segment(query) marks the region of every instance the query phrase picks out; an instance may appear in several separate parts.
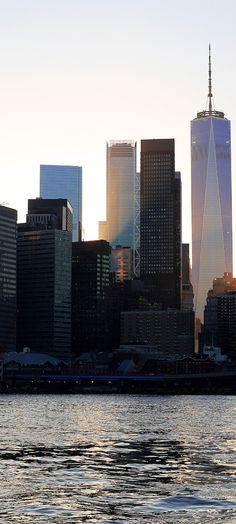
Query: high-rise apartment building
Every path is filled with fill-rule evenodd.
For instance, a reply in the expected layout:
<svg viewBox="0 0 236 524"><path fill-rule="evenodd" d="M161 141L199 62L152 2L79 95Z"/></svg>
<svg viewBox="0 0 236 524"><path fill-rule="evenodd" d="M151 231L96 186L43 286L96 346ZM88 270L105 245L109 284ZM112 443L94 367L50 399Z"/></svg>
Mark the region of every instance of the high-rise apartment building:
<svg viewBox="0 0 236 524"><path fill-rule="evenodd" d="M232 209L231 186L231 146L230 121L224 117L224 113L213 109L212 98L211 63L211 55L209 46L209 77L208 106L207 110L198 113L196 118L191 123L191 167L192 189L192 277L194 292L196 317L202 320L208 290L211 286L212 281L215 276L228 272L232 272Z"/></svg>
<svg viewBox="0 0 236 524"><path fill-rule="evenodd" d="M71 220L67 222L69 229L63 229L63 219L60 224L60 219L64 217L66 223L66 208L69 214L70 204L66 205L66 201L62 199L58 201L58 206L53 199L51 208L46 206L46 200L38 199L34 201L29 201L29 206L27 218L27 223L18 225L17 251L17 307L18 311L17 334L17 346L20 351L26 346L33 352L47 353L60 358L70 357L71 345L71 265L72 247ZM45 215L41 207L36 214L36 203L45 203ZM31 216L29 210L33 211Z"/></svg>
<svg viewBox="0 0 236 524"><path fill-rule="evenodd" d="M73 231L72 240L77 241L81 239L82 229L82 167L76 166L45 165L44 165L40 165L40 197L44 199L57 199L61 198L68 199L73 208Z"/></svg>
<svg viewBox="0 0 236 524"><path fill-rule="evenodd" d="M140 221L140 234L141 278L149 289L151 300L159 303L162 308L172 307L176 309L180 308L181 286L181 184L180 173L175 173L175 147L173 139L141 140L141 198Z"/></svg>
<svg viewBox="0 0 236 524"><path fill-rule="evenodd" d="M16 228L17 212L13 209L0 205L0 351L15 351L16 343Z"/></svg>
<svg viewBox="0 0 236 524"><path fill-rule="evenodd" d="M138 176L136 172L136 143L132 141L112 141L107 143L106 178L106 221L99 222L99 238L107 240L112 247L121 246L129 247L133 250L134 256L134 267L137 254L135 258L135 253L138 244L137 237L135 219L138 215L136 202L140 200L137 196L138 186L136 178Z"/></svg>

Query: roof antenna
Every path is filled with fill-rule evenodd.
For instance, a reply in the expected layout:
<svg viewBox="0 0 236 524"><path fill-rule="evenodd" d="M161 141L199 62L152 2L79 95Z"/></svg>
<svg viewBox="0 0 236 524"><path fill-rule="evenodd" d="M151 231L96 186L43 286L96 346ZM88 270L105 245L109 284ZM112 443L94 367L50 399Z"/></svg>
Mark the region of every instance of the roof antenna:
<svg viewBox="0 0 236 524"><path fill-rule="evenodd" d="M197 118L203 118L215 116L214 117L225 119L224 114L222 111L218 111L214 109L213 110L214 102L213 104L212 84L212 80L211 59L211 46L209 42L209 65L208 86L208 92L206 102L206 109L197 113Z"/></svg>
<svg viewBox="0 0 236 524"><path fill-rule="evenodd" d="M212 91L212 86L211 69L211 46L209 43L209 77L208 90L209 108L209 113L211 116L212 112L212 96L213 98Z"/></svg>

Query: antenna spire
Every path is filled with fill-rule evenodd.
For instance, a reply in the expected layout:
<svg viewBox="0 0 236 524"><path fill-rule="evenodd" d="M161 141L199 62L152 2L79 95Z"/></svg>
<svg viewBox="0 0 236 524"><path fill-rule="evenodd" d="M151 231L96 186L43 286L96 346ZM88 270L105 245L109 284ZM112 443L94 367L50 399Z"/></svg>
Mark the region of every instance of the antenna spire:
<svg viewBox="0 0 236 524"><path fill-rule="evenodd" d="M214 109L213 108L213 104L212 83L212 79L211 58L211 46L209 42L209 66L208 73L209 71L208 78L208 91L206 105L206 109L197 113L197 118L203 118L215 116L214 117L225 119L224 114L222 111L218 111Z"/></svg>
<svg viewBox="0 0 236 524"><path fill-rule="evenodd" d="M212 112L212 96L213 98L212 91L212 85L211 68L211 46L209 43L209 69L208 86L208 90L209 108L209 113L211 116Z"/></svg>

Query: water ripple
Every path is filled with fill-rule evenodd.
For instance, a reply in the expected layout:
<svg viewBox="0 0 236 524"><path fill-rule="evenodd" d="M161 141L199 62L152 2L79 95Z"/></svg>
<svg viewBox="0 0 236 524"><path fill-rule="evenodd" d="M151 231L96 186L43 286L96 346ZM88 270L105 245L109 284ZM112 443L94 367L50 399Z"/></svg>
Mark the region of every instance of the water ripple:
<svg viewBox="0 0 236 524"><path fill-rule="evenodd" d="M128 523L135 524L173 524L173 517L177 523L185 524L190 521L197 524L201 522L236 524L236 452L235 421L236 401L234 397L155 397L123 396L46 396L0 396L1 423L0 434L0 478L1 486L0 499L1 505L0 520L5 524L37 523L73 524L77 523L120 524Z"/></svg>

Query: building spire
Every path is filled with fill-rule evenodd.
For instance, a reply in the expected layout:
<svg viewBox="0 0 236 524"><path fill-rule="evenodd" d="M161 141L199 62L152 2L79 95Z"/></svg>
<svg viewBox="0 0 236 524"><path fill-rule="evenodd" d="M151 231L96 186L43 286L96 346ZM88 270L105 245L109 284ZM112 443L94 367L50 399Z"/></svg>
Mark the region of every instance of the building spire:
<svg viewBox="0 0 236 524"><path fill-rule="evenodd" d="M212 78L211 57L211 45L209 42L209 46L208 65L209 65L208 70L208 91L206 105L206 109L197 113L197 118L215 117L224 119L224 113L220 111L213 109L213 104L212 83Z"/></svg>
<svg viewBox="0 0 236 524"><path fill-rule="evenodd" d="M209 106L208 108L210 116L212 113L212 96L213 98L212 91L212 81L211 72L212 74L211 67L211 46L209 42L209 69L208 86L208 94Z"/></svg>

